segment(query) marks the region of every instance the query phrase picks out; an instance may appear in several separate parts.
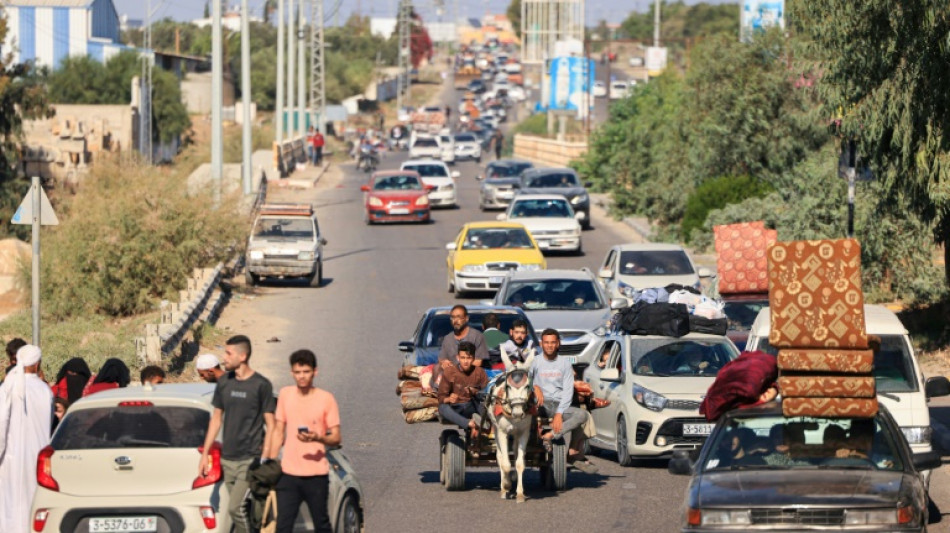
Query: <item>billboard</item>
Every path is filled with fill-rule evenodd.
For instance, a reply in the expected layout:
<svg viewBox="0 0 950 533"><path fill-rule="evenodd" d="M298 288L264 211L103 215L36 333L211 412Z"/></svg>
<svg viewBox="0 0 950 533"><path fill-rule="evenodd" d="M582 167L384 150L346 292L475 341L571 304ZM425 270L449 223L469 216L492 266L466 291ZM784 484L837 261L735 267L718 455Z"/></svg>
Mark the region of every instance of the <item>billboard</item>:
<svg viewBox="0 0 950 533"><path fill-rule="evenodd" d="M740 15L740 39L744 41L748 40L752 34L758 31L762 31L773 26L777 26L784 29L785 25L785 4L784 0L743 0Z"/></svg>
<svg viewBox="0 0 950 533"><path fill-rule="evenodd" d="M668 61L668 49L665 47L651 47L646 47L646 53L645 64L649 76L659 76L666 69Z"/></svg>
<svg viewBox="0 0 950 533"><path fill-rule="evenodd" d="M558 57L551 60L549 74L549 88L546 101L549 110L578 111L584 107L586 93L591 90L595 76L595 61L582 57Z"/></svg>

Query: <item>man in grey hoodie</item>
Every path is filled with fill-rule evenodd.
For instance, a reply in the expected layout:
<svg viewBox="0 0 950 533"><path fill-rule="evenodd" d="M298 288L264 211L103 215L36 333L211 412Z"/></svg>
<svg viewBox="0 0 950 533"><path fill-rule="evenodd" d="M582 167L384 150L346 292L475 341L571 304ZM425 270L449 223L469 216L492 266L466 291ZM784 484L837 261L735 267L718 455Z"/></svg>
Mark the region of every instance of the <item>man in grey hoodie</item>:
<svg viewBox="0 0 950 533"><path fill-rule="evenodd" d="M583 456L583 445L586 437L580 427L584 425L589 415L586 411L571 406L574 390L574 375L573 368L569 360L557 356L560 345L560 335L556 330L549 328L541 333L541 346L544 357L534 359L530 373L535 385L540 387L545 401L539 411L540 416L551 418L551 431L542 435L545 446L549 446L552 439L567 436L570 443L569 461L573 460L573 465L580 470L589 473L596 473L598 468Z"/></svg>

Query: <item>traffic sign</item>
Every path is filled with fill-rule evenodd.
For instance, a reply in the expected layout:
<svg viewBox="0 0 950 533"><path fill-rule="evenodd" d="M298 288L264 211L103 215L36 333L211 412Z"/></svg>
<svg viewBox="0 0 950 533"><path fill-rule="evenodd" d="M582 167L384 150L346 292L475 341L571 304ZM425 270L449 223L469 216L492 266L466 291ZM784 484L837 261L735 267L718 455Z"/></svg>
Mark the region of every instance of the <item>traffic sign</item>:
<svg viewBox="0 0 950 533"><path fill-rule="evenodd" d="M31 187L14 214L11 221L13 224L24 225L29 225L33 224L33 201L34 187ZM40 193L40 221L41 225L58 225L58 219L46 194L42 186L37 187Z"/></svg>

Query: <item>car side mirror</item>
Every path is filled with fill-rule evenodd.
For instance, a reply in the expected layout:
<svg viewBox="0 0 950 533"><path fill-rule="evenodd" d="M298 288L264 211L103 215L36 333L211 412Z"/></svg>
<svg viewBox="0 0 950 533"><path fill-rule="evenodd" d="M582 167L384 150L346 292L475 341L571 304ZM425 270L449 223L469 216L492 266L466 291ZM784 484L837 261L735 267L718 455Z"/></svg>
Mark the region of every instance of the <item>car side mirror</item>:
<svg viewBox="0 0 950 533"><path fill-rule="evenodd" d="M685 450L674 451L673 455L668 464L668 473L675 475L692 475L692 463L689 456L689 452Z"/></svg>
<svg viewBox="0 0 950 533"><path fill-rule="evenodd" d="M370 190L369 186L367 185L362 185L359 189L363 192L369 192Z"/></svg>
<svg viewBox="0 0 950 533"><path fill-rule="evenodd" d="M480 181L484 179L484 176L482 175L477 175L476 178L476 180Z"/></svg>
<svg viewBox="0 0 950 533"><path fill-rule="evenodd" d="M324 246L328 244L328 240L322 237L319 239L319 243Z"/></svg>
<svg viewBox="0 0 950 533"><path fill-rule="evenodd" d="M697 271L697 275L701 278L708 278L713 276L713 274L711 270L705 267L700 267Z"/></svg>
<svg viewBox="0 0 950 533"><path fill-rule="evenodd" d="M453 242L451 242L446 244L445 249L449 251L453 251L456 250L456 244Z"/></svg>
<svg viewBox="0 0 950 533"><path fill-rule="evenodd" d="M934 470L938 468L942 465L942 460L940 455L938 452L930 451L932 452L917 453L913 454L912 461L915 468L918 472L929 470Z"/></svg>
<svg viewBox="0 0 950 533"><path fill-rule="evenodd" d="M943 376L937 376L926 379L925 390L926 398L930 398L941 397L950 395L950 380Z"/></svg>
<svg viewBox="0 0 950 533"><path fill-rule="evenodd" d="M605 268L598 271L598 277L602 278L603 279L608 279L612 277L612 270L610 269Z"/></svg>
<svg viewBox="0 0 950 533"><path fill-rule="evenodd" d="M620 371L616 368L606 368L601 371L600 376L600 380L604 382L620 382Z"/></svg>
<svg viewBox="0 0 950 533"><path fill-rule="evenodd" d="M505 213L501 213L496 216L496 220L503 221L504 221L507 219L507 215Z"/></svg>
<svg viewBox="0 0 950 533"><path fill-rule="evenodd" d="M399 351L401 352L410 353L414 351L414 343L411 341L403 341L398 344Z"/></svg>
<svg viewBox="0 0 950 533"><path fill-rule="evenodd" d="M456 179L460 177L460 171L459 171L456 170L451 172L451 177Z"/></svg>
<svg viewBox="0 0 950 533"><path fill-rule="evenodd" d="M629 304L627 298L614 298L610 300L610 306L611 310L617 310L626 308Z"/></svg>

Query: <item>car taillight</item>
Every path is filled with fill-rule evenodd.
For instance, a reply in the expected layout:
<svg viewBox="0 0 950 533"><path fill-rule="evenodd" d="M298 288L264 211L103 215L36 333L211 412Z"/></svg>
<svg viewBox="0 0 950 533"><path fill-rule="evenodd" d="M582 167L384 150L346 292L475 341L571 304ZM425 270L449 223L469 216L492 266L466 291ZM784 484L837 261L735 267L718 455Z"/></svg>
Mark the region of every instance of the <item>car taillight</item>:
<svg viewBox="0 0 950 533"><path fill-rule="evenodd" d="M119 407L149 407L153 406L153 403L149 401L123 401L118 404Z"/></svg>
<svg viewBox="0 0 950 533"><path fill-rule="evenodd" d="M698 509L692 508L688 509L687 520L688 525L695 526L701 525L702 519L702 512Z"/></svg>
<svg viewBox="0 0 950 533"><path fill-rule="evenodd" d="M222 478L221 457L221 447L220 443L216 441L212 445L208 455L211 465L206 476L200 476L196 477L193 483L193 489L215 484ZM203 453L203 447L199 447L198 451Z"/></svg>
<svg viewBox="0 0 950 533"><path fill-rule="evenodd" d="M39 452L37 463L37 479L38 485L53 491L59 491L58 482L53 478L51 460L52 456L55 451L51 446L47 446Z"/></svg>
<svg viewBox="0 0 950 533"><path fill-rule="evenodd" d="M33 524L33 531L38 533L43 531L45 525L48 518L49 513L48 509L39 509L34 513Z"/></svg>
<svg viewBox="0 0 950 533"><path fill-rule="evenodd" d="M200 513L206 529L216 529L216 516L213 508L209 506L201 506L200 509Z"/></svg>

